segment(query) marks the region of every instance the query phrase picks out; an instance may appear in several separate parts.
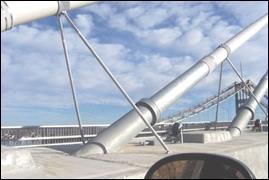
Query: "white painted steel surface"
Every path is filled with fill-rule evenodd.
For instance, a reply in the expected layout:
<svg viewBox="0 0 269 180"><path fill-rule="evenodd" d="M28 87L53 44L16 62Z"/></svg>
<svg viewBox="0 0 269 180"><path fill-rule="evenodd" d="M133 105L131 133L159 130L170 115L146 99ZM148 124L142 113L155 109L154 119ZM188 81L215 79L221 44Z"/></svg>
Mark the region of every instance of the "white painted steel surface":
<svg viewBox="0 0 269 180"><path fill-rule="evenodd" d="M161 112L165 111L168 107L177 101L182 95L208 75L222 62L233 52L241 45L245 42L261 29L262 27L268 23L268 14L266 14L247 27L230 39L227 42L220 46L211 53L202 59L188 70L177 78L154 95L149 99L159 110ZM105 130L75 153L75 155L80 156L87 156L91 154L110 153L119 150L122 146L126 144L141 131L146 127L142 120L136 112L133 109ZM146 107L140 106L139 108L149 123L152 123L153 119L153 115L151 111Z"/></svg>
<svg viewBox="0 0 269 180"><path fill-rule="evenodd" d="M231 127L230 125L229 130L232 136L239 136L247 125L250 120L254 118L254 115L258 104L254 98L255 97L251 97L249 100L242 108L236 116L232 122ZM254 90L253 94L254 94L258 101L260 102L261 100L264 96L268 89L268 72L266 72L266 73L262 78L259 83Z"/></svg>
<svg viewBox="0 0 269 180"><path fill-rule="evenodd" d="M262 17L230 39L224 45L231 51L229 52L222 46L219 47L210 54L202 59L183 74L177 78L168 85L151 97L151 98L159 108L162 113L167 107L168 107L178 100L178 98L182 96L185 92L196 84L205 77L212 71L222 62L227 58L229 54L233 52L241 45L245 42L261 29L264 26L268 23L268 13Z"/></svg>
<svg viewBox="0 0 269 180"><path fill-rule="evenodd" d="M10 13L2 12L2 2L1 5L1 32L7 30L7 26L5 18L5 13L9 16L11 16L12 22L13 20L12 26L14 26L26 23L42 18L55 15L57 14L59 7L58 1L4 1L7 5L8 7L6 11L10 11L8 12ZM67 1L65 2L69 2L67 11L68 10L70 10L78 8L89 5L97 1Z"/></svg>
<svg viewBox="0 0 269 180"><path fill-rule="evenodd" d="M154 95L149 99L155 107L157 107L159 112L162 112L179 99L182 95L208 75L233 52L254 35L265 25L268 23L268 13L262 17L220 46L210 54L203 58L184 73L177 78ZM78 151L76 155L83 156L95 153L105 153L112 152L120 148L127 143L141 131L146 127L140 116L133 110L132 110L121 118L100 134L88 144ZM49 16L56 15L59 10L59 1L40 1L36 2L32 1L6 1L7 11L1 11L1 31L7 30L7 20L12 20L12 26L26 23L38 19ZM138 107L149 124L153 121L154 113L153 115L149 108L142 106ZM91 4L94 1L69 1L70 3L68 8L69 10Z"/></svg>

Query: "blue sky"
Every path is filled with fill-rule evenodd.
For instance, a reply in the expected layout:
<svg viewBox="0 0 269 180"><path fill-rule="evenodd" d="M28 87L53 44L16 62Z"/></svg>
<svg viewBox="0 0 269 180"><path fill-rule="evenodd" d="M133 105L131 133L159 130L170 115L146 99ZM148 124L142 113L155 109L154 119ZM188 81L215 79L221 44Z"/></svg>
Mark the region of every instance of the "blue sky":
<svg viewBox="0 0 269 180"><path fill-rule="evenodd" d="M259 2L250 2L102 2L77 10L70 12L71 17L94 46L98 53L111 69L133 99L137 101L144 97L149 97L165 85L184 72L202 57L206 55L222 42L224 42L252 22L268 12L268 5L267 1ZM61 42L55 17L51 17L16 27L12 30L1 34L1 125L39 125L62 124L76 124L75 115L71 96ZM82 120L84 124L100 124L113 122L130 110L131 108L80 41L71 28L66 24L65 29L79 102L81 108ZM231 58L237 68L242 61L244 72L244 76L257 83L268 67L268 25L235 52ZM163 114L164 117L191 106L217 92L218 70L217 70L196 86ZM238 80L226 64L224 71L223 88Z"/></svg>

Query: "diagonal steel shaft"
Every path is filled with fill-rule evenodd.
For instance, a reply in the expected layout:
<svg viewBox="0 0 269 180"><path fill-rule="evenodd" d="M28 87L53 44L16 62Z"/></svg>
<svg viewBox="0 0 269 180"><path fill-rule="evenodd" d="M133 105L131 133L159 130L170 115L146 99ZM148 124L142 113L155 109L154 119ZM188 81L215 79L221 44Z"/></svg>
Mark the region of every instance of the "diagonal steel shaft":
<svg viewBox="0 0 269 180"><path fill-rule="evenodd" d="M161 138L150 124L145 118L142 113L133 101L128 94L117 80L113 74L105 64L102 59L98 56L93 47L92 47L84 36L76 26L70 18L66 12L61 13L64 15L70 24L77 33L83 42L88 48L101 66L117 87L127 100L135 110L143 121L152 132L154 135L158 140L166 151L167 153L171 151L169 149L166 145Z"/></svg>
<svg viewBox="0 0 269 180"><path fill-rule="evenodd" d="M64 51L64 52L66 63L69 79L70 84L75 108L77 119L79 126L81 136L83 144L85 144L85 140L83 130L81 123L81 119L80 114L79 107L77 99L75 90L74 85L72 74L72 70L70 65L68 52L66 42L64 35L63 28L63 24L61 18L61 14L59 14L58 17L58 21L60 29L62 43Z"/></svg>
<svg viewBox="0 0 269 180"><path fill-rule="evenodd" d="M249 91L251 95L255 100L260 107L263 112L264 113L267 118L268 116L268 114L267 113L262 106L260 102L259 102L254 94L246 83L244 79L243 79L238 71L229 58L228 56L226 59L230 65L233 70L237 75L245 86Z"/></svg>

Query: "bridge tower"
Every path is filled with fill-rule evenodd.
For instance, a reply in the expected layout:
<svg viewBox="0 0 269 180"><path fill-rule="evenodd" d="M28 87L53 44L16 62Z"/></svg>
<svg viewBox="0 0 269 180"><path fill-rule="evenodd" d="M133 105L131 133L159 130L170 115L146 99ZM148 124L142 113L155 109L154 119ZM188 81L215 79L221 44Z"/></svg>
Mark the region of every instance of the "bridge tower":
<svg viewBox="0 0 269 180"><path fill-rule="evenodd" d="M235 106L236 114L237 114L242 106L247 102L250 97L250 93L248 89L245 87L240 91L238 91L238 90L242 88L242 86L245 86L242 83L235 83L235 91L237 91L239 92L236 93L235 96ZM248 82L247 83L248 85Z"/></svg>

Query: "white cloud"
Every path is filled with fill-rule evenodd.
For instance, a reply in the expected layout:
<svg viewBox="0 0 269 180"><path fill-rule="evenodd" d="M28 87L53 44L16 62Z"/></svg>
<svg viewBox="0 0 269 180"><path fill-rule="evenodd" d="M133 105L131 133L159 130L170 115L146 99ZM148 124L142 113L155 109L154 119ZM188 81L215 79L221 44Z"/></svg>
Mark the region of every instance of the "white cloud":
<svg viewBox="0 0 269 180"><path fill-rule="evenodd" d="M87 33L87 34L92 32L94 28L94 25L92 17L93 16L81 14L78 14L75 19L74 22L75 20L76 25L80 28L83 33Z"/></svg>
<svg viewBox="0 0 269 180"><path fill-rule="evenodd" d="M156 29L152 30L144 31L140 34L136 35L139 37L146 40L144 41L148 43L147 44L154 46L165 47L170 45L174 43L176 39L180 37L181 35L181 33L179 29L177 28L159 28L161 29Z"/></svg>
<svg viewBox="0 0 269 180"><path fill-rule="evenodd" d="M228 15L232 15L237 21L241 23L241 25L247 25L251 23L257 19L257 17L259 17L265 14L268 10L268 2L264 1L247 1L242 4L242 2L238 1L236 2L217 2L216 5L226 13L227 13L226 17Z"/></svg>
<svg viewBox="0 0 269 180"><path fill-rule="evenodd" d="M81 11L84 11L88 12L89 11L99 16L100 17L105 18L109 17L113 12L114 14L114 10L113 6L112 6L108 3L97 3L93 4L82 9L84 10Z"/></svg>
<svg viewBox="0 0 269 180"><path fill-rule="evenodd" d="M126 11L127 16L131 19L134 19L138 17L142 16L145 11L145 9L143 7L139 6L137 7L131 8L127 10Z"/></svg>
<svg viewBox="0 0 269 180"><path fill-rule="evenodd" d="M150 9L146 11L138 17L137 17L134 19L133 19L140 28L145 29L152 28L160 24L164 21L169 17L169 15L167 11L167 9L158 8L154 8L153 10Z"/></svg>
<svg viewBox="0 0 269 180"><path fill-rule="evenodd" d="M144 97L149 97L165 85L184 72L202 57L212 51L220 42L224 42L238 32L249 23L248 14L252 20L257 18L265 11L259 2L257 8L255 3L241 4L237 6L230 2L215 3L173 2L140 2L116 3L104 2L89 6L78 12L74 17L75 22L89 38L100 56L134 99L136 101ZM38 23L31 25L23 25L3 34L1 51L2 93L6 100L0 103L5 107L30 107L63 108L72 107L72 101L60 37L58 30L53 29ZM83 104L103 104L125 106L127 103L87 49L83 45L70 27L66 27L65 32L79 100ZM268 50L268 29L264 29L234 53L232 59L236 66L242 61L246 78L251 78L254 82L258 81L267 68ZM197 100L196 94L199 90L199 98L204 98L217 92L218 70L209 76L183 97L175 107L179 107L184 103L190 104ZM237 80L235 75L229 70L226 63L226 71L223 77L223 87ZM225 13L219 11L215 7L222 8ZM101 34L105 31L109 33L105 35ZM195 98L186 98L192 95Z"/></svg>
<svg viewBox="0 0 269 180"><path fill-rule="evenodd" d="M194 46L200 43L202 43L201 41L203 37L203 34L201 30L199 29L194 29L190 31L185 33L181 39L182 41L187 43L187 46Z"/></svg>

